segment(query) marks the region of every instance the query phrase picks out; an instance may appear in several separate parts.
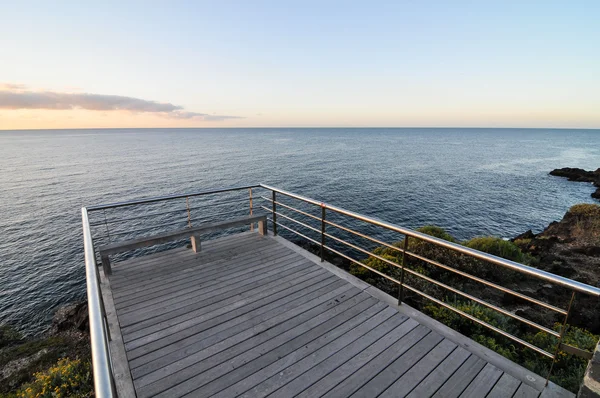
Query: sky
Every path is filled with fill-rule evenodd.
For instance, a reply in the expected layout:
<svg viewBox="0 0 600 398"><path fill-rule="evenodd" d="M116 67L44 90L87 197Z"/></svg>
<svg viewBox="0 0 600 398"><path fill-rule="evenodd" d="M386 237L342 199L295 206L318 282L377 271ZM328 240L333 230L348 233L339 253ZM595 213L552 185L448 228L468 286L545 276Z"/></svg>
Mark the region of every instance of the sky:
<svg viewBox="0 0 600 398"><path fill-rule="evenodd" d="M16 1L0 0L0 129L178 127L515 127L600 128L600 1L526 1L399 1L182 1Z"/></svg>

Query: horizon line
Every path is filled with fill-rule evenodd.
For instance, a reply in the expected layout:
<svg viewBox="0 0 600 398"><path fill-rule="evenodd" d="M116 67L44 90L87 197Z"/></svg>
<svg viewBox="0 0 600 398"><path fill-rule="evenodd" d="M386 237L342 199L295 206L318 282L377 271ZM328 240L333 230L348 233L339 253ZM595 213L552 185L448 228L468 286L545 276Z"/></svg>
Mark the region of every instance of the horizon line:
<svg viewBox="0 0 600 398"><path fill-rule="evenodd" d="M0 128L0 132L13 131L50 131L73 130L155 130L159 129L168 130L185 130L208 129L225 129L229 130L240 129L491 129L510 129L533 130L600 130L600 127L495 127L451 126L439 127L441 126L387 126L383 127L353 126L345 127L347 126L316 126L306 127L288 126L250 127L206 127L201 127L94 127L72 128L56 128L12 129L4 129Z"/></svg>

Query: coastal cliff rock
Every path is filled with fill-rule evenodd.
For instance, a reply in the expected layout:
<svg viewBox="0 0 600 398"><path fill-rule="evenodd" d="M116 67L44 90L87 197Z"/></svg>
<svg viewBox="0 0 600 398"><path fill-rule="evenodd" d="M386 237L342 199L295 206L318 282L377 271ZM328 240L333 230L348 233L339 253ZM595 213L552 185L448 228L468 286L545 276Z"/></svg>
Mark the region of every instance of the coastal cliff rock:
<svg viewBox="0 0 600 398"><path fill-rule="evenodd" d="M600 205L592 204L580 204L572 207L560 221L552 223L539 234L533 234L530 230L516 237L512 240L522 251L531 255L539 260L538 268L594 286L600 286ZM598 314L600 310L600 302L597 298L578 293L570 321L571 324L586 328L594 333L600 333L600 318ZM564 303L566 292L560 292L555 287L539 288L537 294L553 300L560 296Z"/></svg>
<svg viewBox="0 0 600 398"><path fill-rule="evenodd" d="M563 168L559 169L555 169L548 174L555 176L564 177L571 181L583 182L587 182L591 183L597 188L595 192L591 194L592 197L600 200L600 168L594 171L588 171L578 168Z"/></svg>

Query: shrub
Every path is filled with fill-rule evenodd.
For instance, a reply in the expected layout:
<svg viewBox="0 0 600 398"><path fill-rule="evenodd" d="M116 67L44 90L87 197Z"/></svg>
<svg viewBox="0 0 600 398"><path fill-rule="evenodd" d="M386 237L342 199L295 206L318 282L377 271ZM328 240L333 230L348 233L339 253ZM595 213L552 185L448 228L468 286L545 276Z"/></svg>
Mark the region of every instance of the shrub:
<svg viewBox="0 0 600 398"><path fill-rule="evenodd" d="M432 225L428 225L418 228L416 231L451 242L457 242L455 238L444 230L443 228L436 226Z"/></svg>
<svg viewBox="0 0 600 398"><path fill-rule="evenodd" d="M92 393L91 386L92 386L90 366L88 362L82 361L79 359L72 360L67 358L63 358L45 372L34 373L35 381L22 387L17 396L21 398L50 398L73 397L89 397Z"/></svg>
<svg viewBox="0 0 600 398"><path fill-rule="evenodd" d="M481 251L513 261L522 263L526 261L526 257L516 244L512 242L504 240L500 238L487 236L489 237L477 237L465 242L464 245L472 249Z"/></svg>
<svg viewBox="0 0 600 398"><path fill-rule="evenodd" d="M600 205L596 204L576 204L569 209L569 212L575 215L581 216L594 217L600 217Z"/></svg>

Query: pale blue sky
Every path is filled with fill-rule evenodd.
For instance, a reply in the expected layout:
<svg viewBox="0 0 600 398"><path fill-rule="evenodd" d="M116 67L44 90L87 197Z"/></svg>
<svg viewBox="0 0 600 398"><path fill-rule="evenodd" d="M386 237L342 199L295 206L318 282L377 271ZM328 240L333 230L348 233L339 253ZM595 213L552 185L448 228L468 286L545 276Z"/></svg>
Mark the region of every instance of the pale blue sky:
<svg viewBox="0 0 600 398"><path fill-rule="evenodd" d="M3 1L0 7L0 83L26 85L19 90L125 96L174 104L191 113L215 115L214 120L123 111L75 110L51 111L30 106L25 109L0 103L0 129L7 126L53 123L77 126L82 123L131 126L151 124L213 126L457 126L600 127L600 0L582 1L433 1L339 2L327 1L95 2ZM218 120L219 116L238 116L242 118Z"/></svg>

